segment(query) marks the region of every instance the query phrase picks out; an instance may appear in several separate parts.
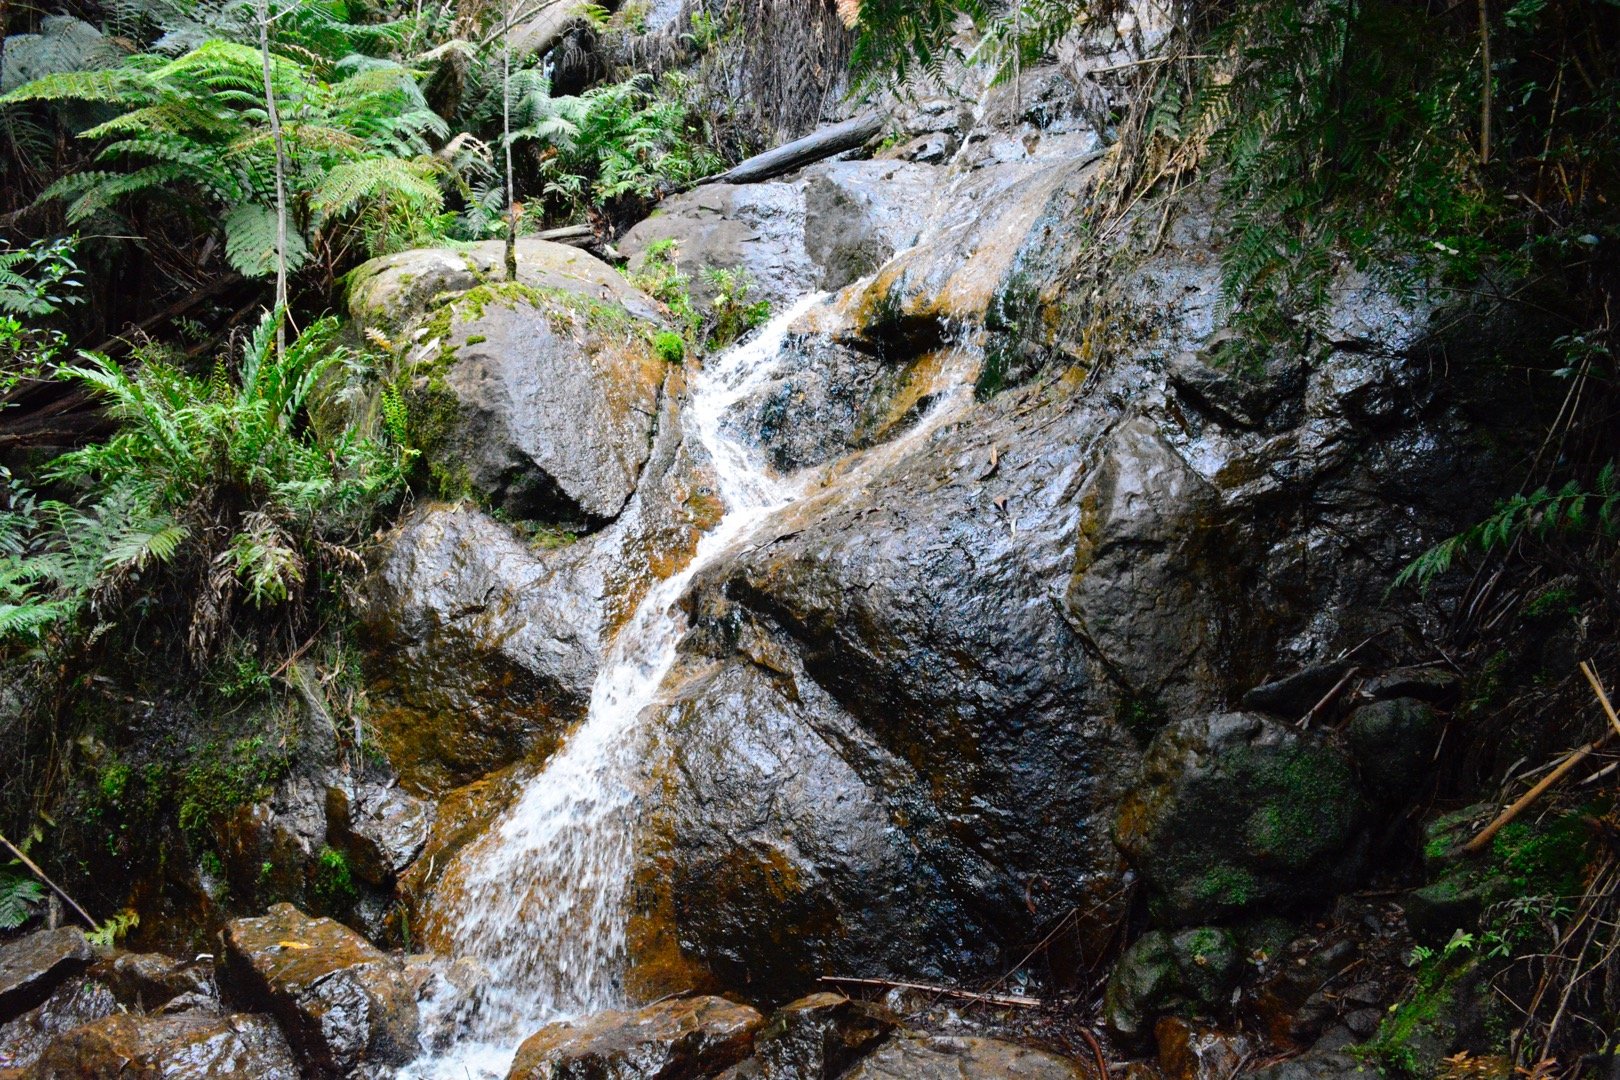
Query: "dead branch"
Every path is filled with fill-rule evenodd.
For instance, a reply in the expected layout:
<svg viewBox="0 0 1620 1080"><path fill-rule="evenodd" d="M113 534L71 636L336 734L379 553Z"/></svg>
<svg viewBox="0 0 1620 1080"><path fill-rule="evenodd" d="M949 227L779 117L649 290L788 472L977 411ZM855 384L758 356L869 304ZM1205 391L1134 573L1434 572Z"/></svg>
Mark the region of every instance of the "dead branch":
<svg viewBox="0 0 1620 1080"><path fill-rule="evenodd" d="M1500 830L1512 821L1591 754L1605 745L1615 735L1620 732L1620 719L1588 662L1583 661L1579 666L1591 684L1612 726L1595 740L1569 753L1559 765L1527 792L1501 813L1462 848L1464 854L1474 855L1484 851Z"/></svg>
<svg viewBox="0 0 1620 1080"><path fill-rule="evenodd" d="M1046 1003L1040 999L1019 995L981 993L943 986L872 978L833 976L822 976L818 981L829 984L864 986L880 989L898 989L919 991L957 1000L974 1001L999 1006L1023 1008L1039 1007Z"/></svg>

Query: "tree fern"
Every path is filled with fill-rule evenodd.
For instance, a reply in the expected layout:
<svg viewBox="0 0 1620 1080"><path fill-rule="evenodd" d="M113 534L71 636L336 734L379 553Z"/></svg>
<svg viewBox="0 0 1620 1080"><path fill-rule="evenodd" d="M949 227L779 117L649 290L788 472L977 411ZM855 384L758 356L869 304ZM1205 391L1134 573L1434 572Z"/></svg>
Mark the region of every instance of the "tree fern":
<svg viewBox="0 0 1620 1080"><path fill-rule="evenodd" d="M98 143L94 168L56 180L41 198L66 200L69 221L81 221L133 199L191 200L200 218L220 222L231 266L249 276L269 276L277 266L263 228L264 209L275 205L276 149L268 133L261 54L243 40L214 36L170 59L142 53L113 70L54 74L0 97L0 107L82 101L115 107L120 113L84 130L80 137ZM390 41L395 31L381 28L360 32L317 5L306 3L288 9L270 59L270 82L283 124L291 170L287 177L292 221L287 255L290 269L306 263L319 240L341 246L333 232L351 232L369 252L388 251L403 231L418 239L440 219L444 164L431 156L432 147L448 133L445 123L427 105L410 71L390 61L355 53L356 43ZM215 31L233 25L229 4L206 18Z"/></svg>

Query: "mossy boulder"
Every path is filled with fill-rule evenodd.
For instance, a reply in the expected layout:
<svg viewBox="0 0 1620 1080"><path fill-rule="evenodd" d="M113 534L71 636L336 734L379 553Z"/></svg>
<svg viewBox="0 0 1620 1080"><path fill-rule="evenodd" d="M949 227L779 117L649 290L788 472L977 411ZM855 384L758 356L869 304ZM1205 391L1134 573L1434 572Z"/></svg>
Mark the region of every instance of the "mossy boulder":
<svg viewBox="0 0 1620 1080"><path fill-rule="evenodd" d="M568 290L504 283L481 285L447 303L420 326L401 371L410 443L420 451L440 495L470 497L513 518L559 523L579 532L593 529L616 517L628 502L651 450L660 393L667 366L652 344L663 323L640 320L616 300Z"/></svg>
<svg viewBox="0 0 1620 1080"><path fill-rule="evenodd" d="M392 335L418 322L426 312L481 285L505 281L504 241L487 241L454 248L415 249L373 259L354 270L348 277L348 303L350 316L358 326ZM519 239L516 248L519 284L529 288L558 290L617 304L639 319L657 320L658 308L609 265L581 249L537 239Z"/></svg>
<svg viewBox="0 0 1620 1080"><path fill-rule="evenodd" d="M1210 1015L1226 1004L1242 968L1242 955L1237 938L1225 928L1201 927L1175 933L1159 930L1149 931L1132 944L1112 970L1105 994L1104 1017L1111 1031L1126 1041L1142 1041L1153 1035L1155 1021L1162 1015L1189 1013Z"/></svg>
<svg viewBox="0 0 1620 1080"><path fill-rule="evenodd" d="M1365 807L1349 757L1329 740L1250 712L1200 716L1172 724L1156 736L1144 759L1141 780L1121 803L1115 834L1120 848L1144 878L1152 915L1160 924L1179 925L1228 917L1247 910L1281 908L1326 895L1353 878L1362 863Z"/></svg>
<svg viewBox="0 0 1620 1080"><path fill-rule="evenodd" d="M1356 759L1367 790L1381 801L1395 803L1415 796L1433 769L1435 748L1442 727L1433 706L1414 698L1394 698L1361 706L1351 714L1346 727L1346 740Z"/></svg>

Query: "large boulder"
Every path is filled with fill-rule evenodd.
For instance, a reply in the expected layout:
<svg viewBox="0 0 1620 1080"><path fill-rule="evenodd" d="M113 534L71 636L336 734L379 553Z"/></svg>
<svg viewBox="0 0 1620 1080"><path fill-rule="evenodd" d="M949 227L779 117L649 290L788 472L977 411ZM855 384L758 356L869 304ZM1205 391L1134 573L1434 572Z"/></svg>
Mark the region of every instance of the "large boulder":
<svg viewBox="0 0 1620 1080"><path fill-rule="evenodd" d="M857 1064L844 1076L844 1080L1086 1080L1088 1074L1077 1062L1046 1052L995 1039L976 1037L937 1037L911 1036L893 1039Z"/></svg>
<svg viewBox="0 0 1620 1080"><path fill-rule="evenodd" d="M66 979L83 971L91 961L93 954L82 932L73 926L36 931L0 946L0 1021L8 1020L40 1004Z"/></svg>
<svg viewBox="0 0 1620 1080"><path fill-rule="evenodd" d="M788 179L750 185L707 185L665 200L653 214L630 229L617 245L630 258L626 269L633 275L646 269L647 248L656 242L674 240L675 267L690 278L690 293L700 306L712 301L715 289L703 276L708 269L743 269L755 285L751 296L781 308L812 288L838 289L877 269L895 253L915 243L930 214L942 171L932 166L888 160L819 162Z"/></svg>
<svg viewBox="0 0 1620 1080"><path fill-rule="evenodd" d="M515 519L545 520L579 531L597 528L623 511L650 453L666 366L651 344L663 323L637 317L609 291L593 292L500 283L480 286L447 302L422 325L402 365L411 437L442 493L473 496Z"/></svg>
<svg viewBox="0 0 1620 1080"><path fill-rule="evenodd" d="M687 1080L714 1075L750 1055L755 1033L765 1020L756 1010L715 997L695 997L662 1002L629 1012L612 1011L593 1015L578 1023L562 1022L542 1029L522 1043L507 1080Z"/></svg>
<svg viewBox="0 0 1620 1080"><path fill-rule="evenodd" d="M269 1016L241 1014L222 1016L194 1013L171 1016L145 1016L121 1012L80 1026L57 1036L26 1074L32 1080L225 1080L236 1077L252 1077L256 1080L299 1080L302 1075L281 1032Z"/></svg>
<svg viewBox="0 0 1620 1080"><path fill-rule="evenodd" d="M402 964L339 923L327 918L310 918L288 904L278 904L264 917L233 920L223 931L224 979L234 998L268 1010L278 1018L306 1068L320 1075L345 1073L361 1064L400 1065L416 1056L418 1019L414 985Z"/></svg>
<svg viewBox="0 0 1620 1080"><path fill-rule="evenodd" d="M478 778L532 751L546 753L585 707L602 648L602 616L581 566L585 548L538 549L522 541L512 530L470 506L429 504L412 513L388 538L362 592L361 617L373 647L373 690L381 706L372 721L383 749L409 789L434 794Z"/></svg>
<svg viewBox="0 0 1620 1080"><path fill-rule="evenodd" d="M504 241L485 241L453 249L419 248L371 260L349 274L348 304L351 317L359 325L393 335L418 321L425 312L476 287L505 279ZM578 248L531 238L519 238L516 247L519 283L529 288L566 291L615 303L637 318L657 320L657 307L607 264Z"/></svg>
<svg viewBox="0 0 1620 1080"><path fill-rule="evenodd" d="M1355 878L1363 855L1364 802L1349 756L1327 739L1254 713L1223 713L1180 721L1159 732L1144 758L1141 780L1121 804L1115 840L1141 875L1155 917L1171 925L1229 917L1254 908L1283 908L1326 895Z"/></svg>

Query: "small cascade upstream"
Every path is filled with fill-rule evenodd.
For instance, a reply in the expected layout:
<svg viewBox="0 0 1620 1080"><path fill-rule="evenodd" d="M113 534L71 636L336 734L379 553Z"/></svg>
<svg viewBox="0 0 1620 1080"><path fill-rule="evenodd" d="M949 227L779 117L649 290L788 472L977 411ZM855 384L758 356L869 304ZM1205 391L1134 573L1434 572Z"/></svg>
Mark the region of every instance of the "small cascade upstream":
<svg viewBox="0 0 1620 1080"><path fill-rule="evenodd" d="M637 801L645 771L646 726L640 722L675 661L678 642L687 627L678 603L695 575L748 540L762 522L823 483L849 484L855 473L832 479L816 469L785 477L775 475L741 434L725 430L727 410L779 374L787 330L824 295L810 294L776 317L752 339L711 360L695 378L683 414L686 436L706 451L726 514L702 539L687 567L651 588L619 633L595 681L586 718L495 825L457 855L439 884L436 908L428 914L438 939L453 942L453 958L476 965L478 987L472 994L445 979L424 1004L425 1019L458 1032L454 1046L413 1063L402 1075L423 1080L504 1076L519 1042L548 1022L621 1006L626 940L626 894L633 872ZM954 389L930 411L934 420L969 395L963 369L945 372ZM936 425L925 420L898 441L902 443Z"/></svg>

